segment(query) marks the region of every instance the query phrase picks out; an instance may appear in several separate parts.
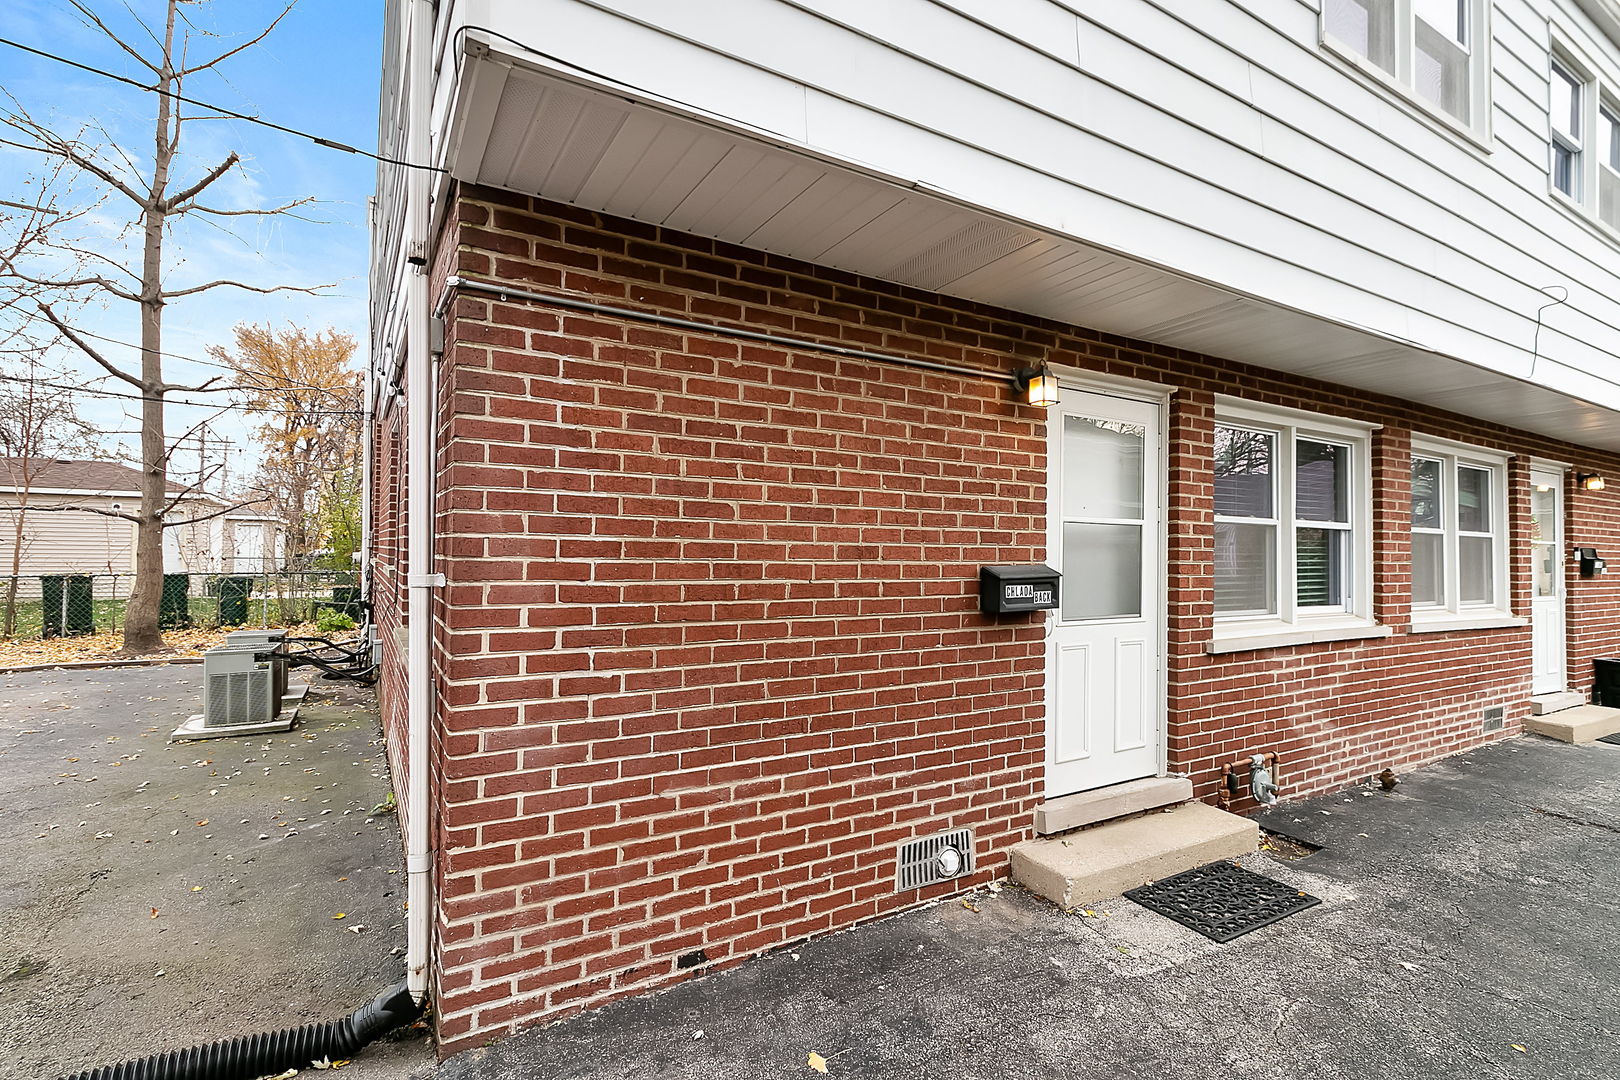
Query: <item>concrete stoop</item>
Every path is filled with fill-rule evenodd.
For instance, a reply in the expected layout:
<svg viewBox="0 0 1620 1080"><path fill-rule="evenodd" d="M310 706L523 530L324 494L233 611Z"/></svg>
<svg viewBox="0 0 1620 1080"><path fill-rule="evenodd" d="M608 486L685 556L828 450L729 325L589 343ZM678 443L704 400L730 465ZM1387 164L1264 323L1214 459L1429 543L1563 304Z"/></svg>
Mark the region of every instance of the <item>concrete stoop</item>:
<svg viewBox="0 0 1620 1080"><path fill-rule="evenodd" d="M1524 720L1524 730L1570 743L1588 743L1608 735L1620 732L1620 709L1594 705L1582 705L1545 716L1533 716Z"/></svg>
<svg viewBox="0 0 1620 1080"><path fill-rule="evenodd" d="M1585 696L1579 692L1566 690L1552 693L1537 695L1530 698L1531 712L1534 716L1546 715L1579 707L1587 703Z"/></svg>
<svg viewBox="0 0 1620 1080"><path fill-rule="evenodd" d="M1085 831L1028 841L1011 848L1011 877L1025 887L1064 908L1084 906L1154 880L1223 859L1233 858L1256 851L1260 834L1256 822L1192 800L1170 810L1113 821Z"/></svg>

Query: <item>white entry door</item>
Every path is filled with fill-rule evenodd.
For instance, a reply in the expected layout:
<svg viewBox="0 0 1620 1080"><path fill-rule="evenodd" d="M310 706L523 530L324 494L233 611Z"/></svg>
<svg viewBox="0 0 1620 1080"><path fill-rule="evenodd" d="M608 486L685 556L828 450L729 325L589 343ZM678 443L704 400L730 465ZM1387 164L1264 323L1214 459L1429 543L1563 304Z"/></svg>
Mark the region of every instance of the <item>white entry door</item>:
<svg viewBox="0 0 1620 1080"><path fill-rule="evenodd" d="M1532 637L1533 647L1532 694L1560 692L1567 688L1566 638L1563 520L1563 475L1560 471L1535 469L1531 474L1532 527L1531 532L1532 576Z"/></svg>
<svg viewBox="0 0 1620 1080"><path fill-rule="evenodd" d="M257 524L237 523L234 530L234 551L233 570L237 573L258 573L264 569L264 548L263 525Z"/></svg>
<svg viewBox="0 0 1620 1080"><path fill-rule="evenodd" d="M1047 654L1046 795L1053 797L1158 774L1163 735L1162 647L1165 615L1160 408L1155 404L1064 388L1058 405L1049 411L1049 562L1062 573L1059 611L1052 612Z"/></svg>

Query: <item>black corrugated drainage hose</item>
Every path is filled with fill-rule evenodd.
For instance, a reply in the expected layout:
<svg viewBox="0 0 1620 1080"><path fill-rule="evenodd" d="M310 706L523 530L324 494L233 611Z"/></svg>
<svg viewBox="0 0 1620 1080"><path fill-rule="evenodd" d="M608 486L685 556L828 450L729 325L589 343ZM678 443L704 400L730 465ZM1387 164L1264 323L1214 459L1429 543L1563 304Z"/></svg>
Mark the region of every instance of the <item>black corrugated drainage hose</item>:
<svg viewBox="0 0 1620 1080"><path fill-rule="evenodd" d="M415 1020L422 1010L402 982L382 992L374 999L340 1020L307 1024L299 1027L232 1038L176 1051L165 1052L73 1074L63 1080L249 1080L305 1067L322 1059L347 1059L382 1034Z"/></svg>

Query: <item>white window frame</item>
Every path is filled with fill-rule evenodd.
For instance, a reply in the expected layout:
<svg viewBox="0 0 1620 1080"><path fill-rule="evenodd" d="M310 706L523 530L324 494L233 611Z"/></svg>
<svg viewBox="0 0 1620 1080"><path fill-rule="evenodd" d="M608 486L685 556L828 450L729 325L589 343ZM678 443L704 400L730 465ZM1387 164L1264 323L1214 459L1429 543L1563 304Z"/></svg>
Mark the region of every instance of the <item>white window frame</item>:
<svg viewBox="0 0 1620 1080"><path fill-rule="evenodd" d="M1249 647L1372 635L1379 629L1372 619L1372 525L1371 434L1376 425L1222 397L1217 397L1215 425L1272 434L1276 448L1272 462L1273 518L1263 519L1214 515L1216 523L1269 524L1276 529L1276 554L1273 586L1277 609L1275 613L1215 613L1216 646L1210 651L1232 651L1219 643L1257 642ZM1298 518L1296 508L1296 442L1301 439L1343 446L1349 450L1346 489L1349 521L1342 525ZM1343 605L1302 607L1298 602L1297 560L1297 529L1323 527L1342 529L1351 533L1346 570L1350 578Z"/></svg>
<svg viewBox="0 0 1620 1080"><path fill-rule="evenodd" d="M1555 23L1549 23L1549 48L1546 72L1549 88L1546 103L1548 111L1547 189L1552 200L1611 242L1620 242L1620 171L1610 159L1610 147L1602 141L1604 112L1620 120L1620 67L1582 48ZM1580 129L1577 147L1555 129L1551 113L1551 88L1555 65L1574 75L1580 84ZM1559 189L1554 180L1554 145L1578 151L1575 163L1575 192L1572 196ZM1615 221L1604 220L1600 204L1604 175L1609 175L1616 192Z"/></svg>
<svg viewBox="0 0 1620 1080"><path fill-rule="evenodd" d="M1328 28L1328 0L1318 2L1319 41L1325 51L1396 95L1403 104L1413 107L1425 118L1436 121L1449 131L1461 135L1485 152L1491 152L1492 11L1495 5L1489 0L1464 0L1468 39L1468 120L1459 119L1417 91L1414 78L1417 16L1412 0L1392 0L1395 41L1395 71L1389 72L1349 43L1337 38Z"/></svg>
<svg viewBox="0 0 1620 1080"><path fill-rule="evenodd" d="M1585 182L1586 162L1586 133L1593 127L1587 121L1588 103L1594 96L1595 82L1586 71L1554 49L1549 58L1548 136L1549 140L1548 179L1550 188L1556 195L1584 207L1586 190L1591 186ZM1559 81L1570 82L1575 100L1578 131L1564 132L1552 109L1552 88ZM1571 191L1565 191L1557 185L1557 152L1560 147L1571 156Z"/></svg>
<svg viewBox="0 0 1620 1080"><path fill-rule="evenodd" d="M1508 486L1509 456L1502 453L1432 437L1413 437L1411 457L1440 461L1442 525L1439 529L1412 527L1412 531L1442 535L1441 600L1431 605L1412 602L1410 611L1413 632L1481 626L1518 625L1523 622L1512 614L1510 607L1510 543ZM1484 603L1462 603L1460 596L1460 538L1464 536L1489 536L1492 541L1492 600ZM1489 503L1491 529L1485 533L1465 533L1460 530L1457 474L1460 467L1485 470L1490 474Z"/></svg>

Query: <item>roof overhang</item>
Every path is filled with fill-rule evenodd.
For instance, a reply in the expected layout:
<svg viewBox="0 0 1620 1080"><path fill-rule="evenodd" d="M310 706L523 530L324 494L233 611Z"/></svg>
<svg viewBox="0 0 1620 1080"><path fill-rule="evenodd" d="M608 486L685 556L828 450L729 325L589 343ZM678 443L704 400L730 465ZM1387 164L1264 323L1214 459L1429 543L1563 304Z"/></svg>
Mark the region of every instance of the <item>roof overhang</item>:
<svg viewBox="0 0 1620 1080"><path fill-rule="evenodd" d="M451 135L437 150L454 179L541 196L551 200L1070 324L1398 397L1550 437L1620 452L1620 412L1575 393L1429 350L1412 341L1247 295L953 198L950 193L819 154L813 148L627 90L528 56L512 55L474 32L464 35L461 69L436 126Z"/></svg>

